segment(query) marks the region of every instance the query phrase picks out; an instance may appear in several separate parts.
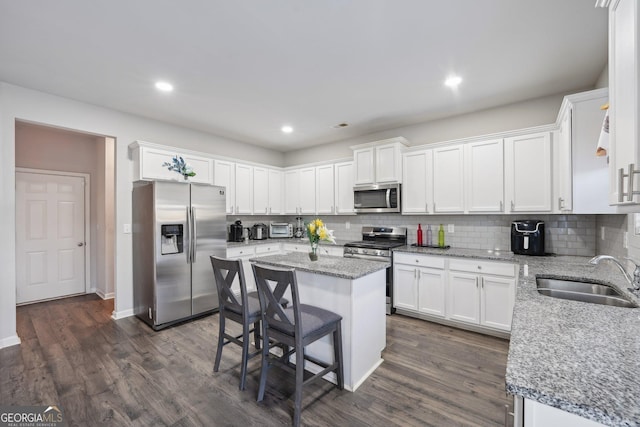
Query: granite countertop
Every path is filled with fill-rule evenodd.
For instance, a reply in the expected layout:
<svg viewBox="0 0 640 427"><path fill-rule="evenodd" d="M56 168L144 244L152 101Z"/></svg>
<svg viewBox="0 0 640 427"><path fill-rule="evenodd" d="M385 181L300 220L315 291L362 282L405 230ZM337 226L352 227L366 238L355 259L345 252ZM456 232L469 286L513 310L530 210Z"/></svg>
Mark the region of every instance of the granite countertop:
<svg viewBox="0 0 640 427"><path fill-rule="evenodd" d="M628 284L615 266L606 261L596 266L588 264L589 257L569 256L551 256L537 257L517 255L507 252L452 248L446 249L419 248L407 246L393 251L513 262L520 265L506 374L506 388L509 393L539 402L610 426L640 426L640 309L607 306L553 298L541 295L536 290L536 275L592 281L610 285L623 293L626 298L639 303L639 297L627 290Z"/></svg>
<svg viewBox="0 0 640 427"><path fill-rule="evenodd" d="M293 253L263 256L249 259L251 262L278 267L293 268L302 271L347 279L354 280L380 270L386 269L392 264L388 261L374 261L326 255L319 255L318 261L310 261L307 253L301 253L293 252Z"/></svg>

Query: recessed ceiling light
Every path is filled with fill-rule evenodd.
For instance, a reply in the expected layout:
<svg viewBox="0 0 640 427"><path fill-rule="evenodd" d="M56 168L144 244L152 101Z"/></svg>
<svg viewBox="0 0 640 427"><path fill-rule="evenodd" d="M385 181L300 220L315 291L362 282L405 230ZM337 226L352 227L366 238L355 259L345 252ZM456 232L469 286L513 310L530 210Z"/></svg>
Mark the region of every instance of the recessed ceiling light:
<svg viewBox="0 0 640 427"><path fill-rule="evenodd" d="M157 89L163 92L169 92L173 91L173 85L167 82L163 81L159 81L155 83L156 90Z"/></svg>
<svg viewBox="0 0 640 427"><path fill-rule="evenodd" d="M293 128L292 127L288 125L284 125L283 127L282 125L281 131L284 133L291 133L293 132Z"/></svg>
<svg viewBox="0 0 640 427"><path fill-rule="evenodd" d="M455 88L462 82L462 78L458 76L450 76L445 80L444 84L449 87L454 88Z"/></svg>

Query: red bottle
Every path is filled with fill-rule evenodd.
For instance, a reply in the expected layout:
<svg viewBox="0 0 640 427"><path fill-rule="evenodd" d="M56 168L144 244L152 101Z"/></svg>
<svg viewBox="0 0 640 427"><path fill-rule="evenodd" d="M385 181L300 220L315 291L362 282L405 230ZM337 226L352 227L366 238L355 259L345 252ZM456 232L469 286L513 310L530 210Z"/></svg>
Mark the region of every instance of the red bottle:
<svg viewBox="0 0 640 427"><path fill-rule="evenodd" d="M417 230L417 246L423 246L423 234L421 226L421 224L419 224Z"/></svg>

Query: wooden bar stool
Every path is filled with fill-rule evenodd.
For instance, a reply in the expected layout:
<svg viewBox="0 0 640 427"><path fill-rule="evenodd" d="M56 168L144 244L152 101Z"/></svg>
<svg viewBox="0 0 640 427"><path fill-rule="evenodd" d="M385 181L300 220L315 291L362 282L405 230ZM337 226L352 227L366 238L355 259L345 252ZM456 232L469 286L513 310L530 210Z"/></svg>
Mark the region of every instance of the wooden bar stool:
<svg viewBox="0 0 640 427"><path fill-rule="evenodd" d="M314 306L300 303L296 279L295 270L291 269L284 270L267 268L253 264L252 266L257 285L259 298L262 309L262 334L263 338L262 363L257 401L263 401L268 370L271 365L276 364L295 372L295 389L293 426L299 426L302 406L302 392L303 386L314 380L321 378L328 373L334 371L337 377L337 387L342 390L344 384L343 375L341 324L342 317L336 313ZM332 334L334 355L332 364L305 355L304 347L329 334ZM304 381L304 369L305 359L323 368L321 371ZM269 352L270 347L278 344L286 346L291 349L280 357L276 357ZM292 305L285 309L279 302L288 288L291 292ZM295 369L289 364L289 357L295 352Z"/></svg>

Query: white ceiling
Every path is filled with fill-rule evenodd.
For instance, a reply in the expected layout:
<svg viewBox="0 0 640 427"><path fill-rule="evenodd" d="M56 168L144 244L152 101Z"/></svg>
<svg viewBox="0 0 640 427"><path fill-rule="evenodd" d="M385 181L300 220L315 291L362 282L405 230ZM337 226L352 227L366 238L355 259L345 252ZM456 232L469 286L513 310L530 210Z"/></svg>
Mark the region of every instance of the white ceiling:
<svg viewBox="0 0 640 427"><path fill-rule="evenodd" d="M2 81L279 150L286 151L538 97L592 87L607 61L607 11L594 7L594 0L328 0L314 1L292 0L134 0L93 1L79 0L34 1L0 0L0 77ZM152 87L157 78L172 81L176 90L170 94L159 93ZM465 79L456 92L444 86L443 80L452 72ZM291 124L295 132L286 136L279 129L284 124ZM334 129L341 121L351 124L348 128Z"/></svg>

